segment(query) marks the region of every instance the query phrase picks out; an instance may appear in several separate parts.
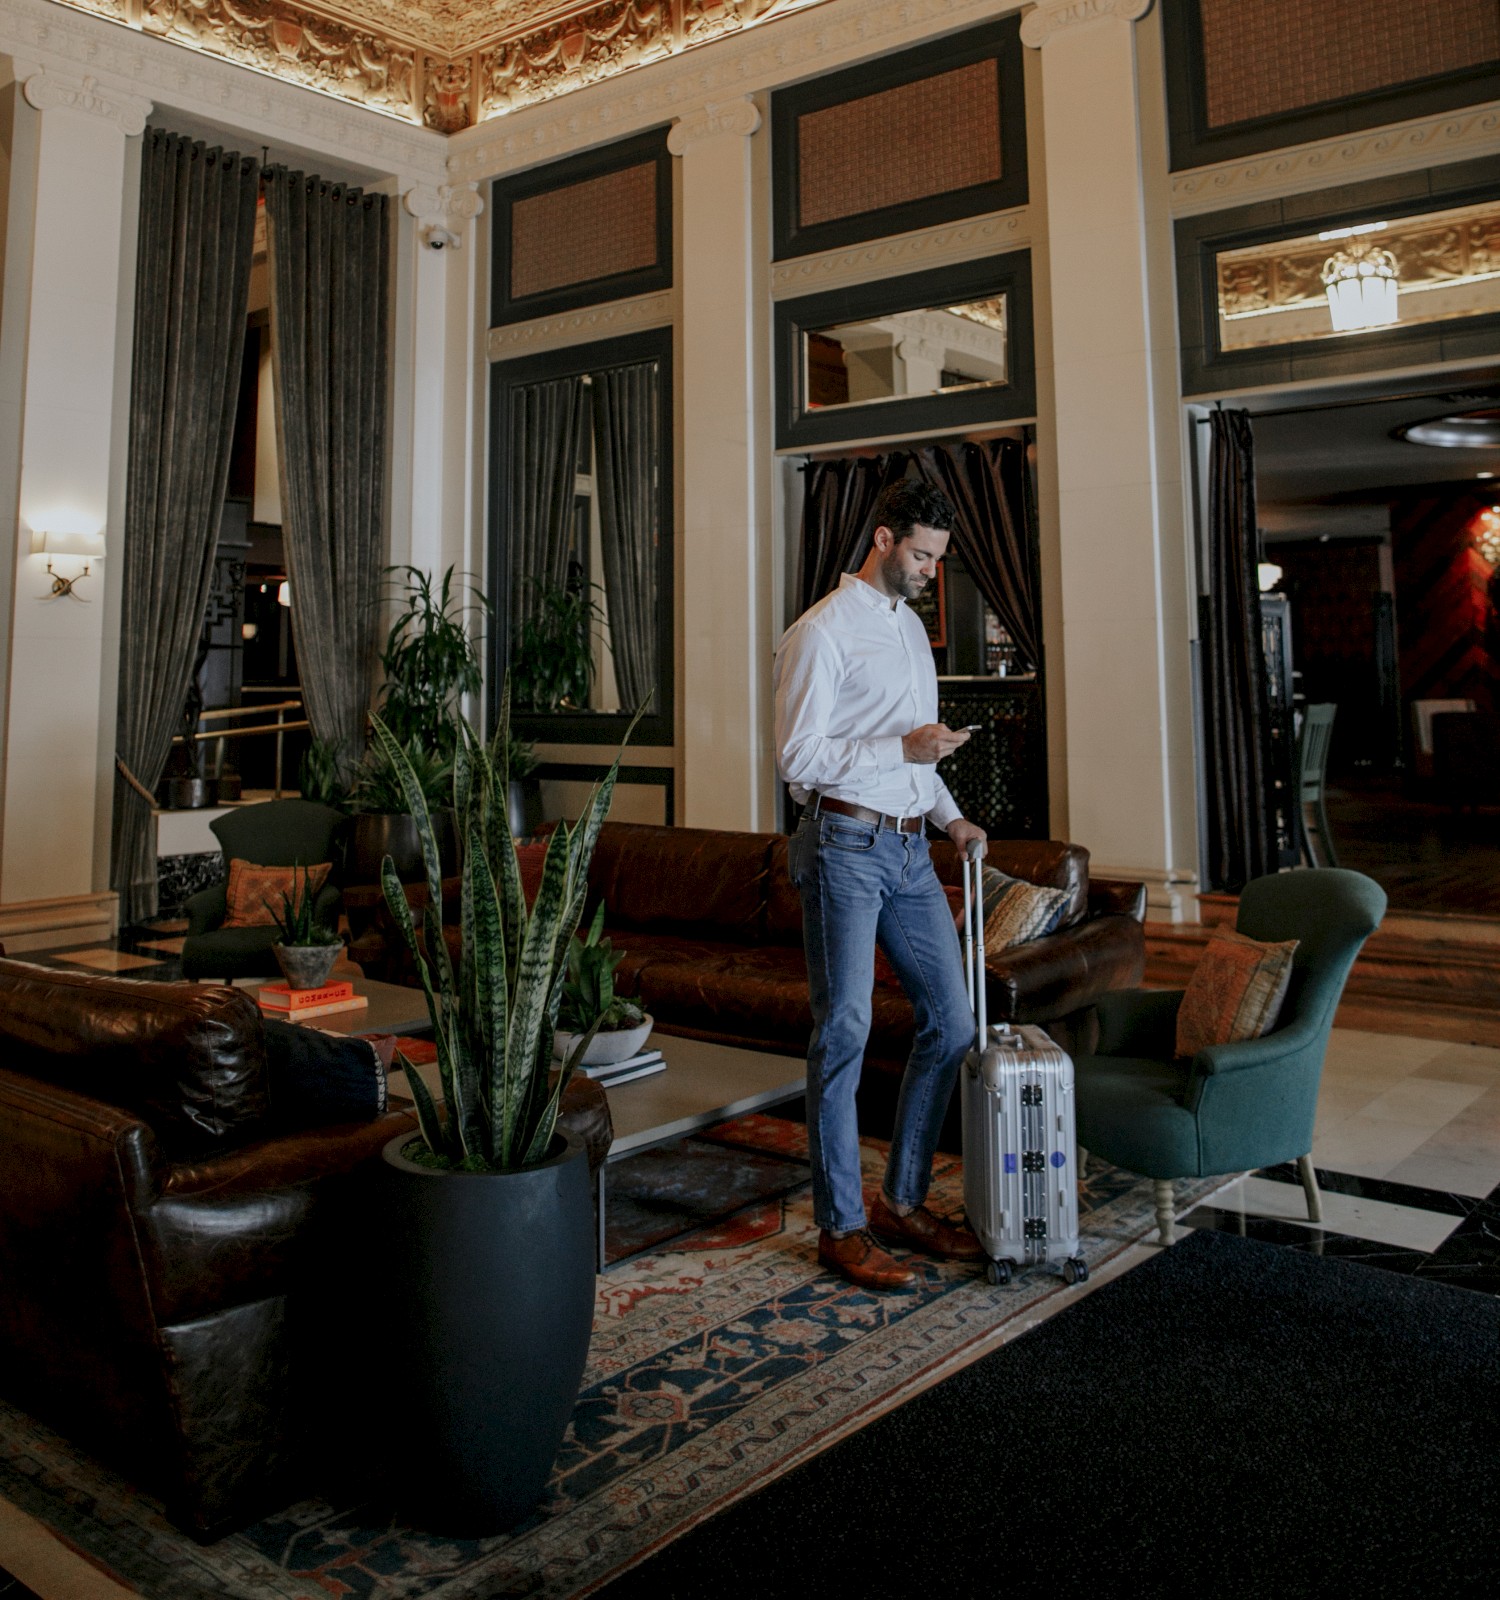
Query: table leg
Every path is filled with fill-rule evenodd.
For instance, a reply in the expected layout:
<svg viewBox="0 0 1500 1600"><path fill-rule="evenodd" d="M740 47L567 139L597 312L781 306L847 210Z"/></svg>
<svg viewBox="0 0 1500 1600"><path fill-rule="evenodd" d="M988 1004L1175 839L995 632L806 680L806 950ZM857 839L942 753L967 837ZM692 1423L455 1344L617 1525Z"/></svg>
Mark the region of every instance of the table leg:
<svg viewBox="0 0 1500 1600"><path fill-rule="evenodd" d="M606 1231L606 1199L605 1164L601 1162L596 1177L596 1272L601 1275L605 1269Z"/></svg>

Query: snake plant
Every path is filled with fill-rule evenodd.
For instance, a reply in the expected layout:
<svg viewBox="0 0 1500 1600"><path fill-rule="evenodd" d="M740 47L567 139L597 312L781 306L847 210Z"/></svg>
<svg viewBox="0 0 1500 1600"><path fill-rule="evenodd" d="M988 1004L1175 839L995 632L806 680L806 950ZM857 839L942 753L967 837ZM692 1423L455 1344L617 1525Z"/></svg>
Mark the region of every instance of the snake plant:
<svg viewBox="0 0 1500 1600"><path fill-rule="evenodd" d="M469 1171L511 1170L543 1160L551 1144L563 1089L596 1030L590 1027L554 1076L550 1062L571 937L583 913L589 863L616 784L619 754L572 827L560 823L548 842L539 890L528 912L507 812L508 696L495 738L488 746L466 721L458 720L454 755L453 798L463 856L461 884L461 959L455 971L441 927L442 879L436 837L421 784L397 738L379 717L372 717L377 742L401 781L421 842L428 889L421 939L390 857L383 864L382 885L386 902L413 956L433 1026L444 1105L440 1110L416 1070L406 1073L432 1163Z"/></svg>

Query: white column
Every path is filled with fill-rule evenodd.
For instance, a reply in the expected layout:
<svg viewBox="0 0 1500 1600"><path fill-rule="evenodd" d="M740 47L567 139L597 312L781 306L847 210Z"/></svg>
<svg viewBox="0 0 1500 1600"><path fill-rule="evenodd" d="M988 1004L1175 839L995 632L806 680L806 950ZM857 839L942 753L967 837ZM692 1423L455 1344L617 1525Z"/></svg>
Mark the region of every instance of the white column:
<svg viewBox="0 0 1500 1600"><path fill-rule="evenodd" d="M25 354L19 397L19 480L0 526L15 539L0 851L0 921L24 948L36 928L65 926L75 910L78 928L110 901L95 877L95 831L110 812L99 796L113 776L100 767L100 749L113 750L114 704L106 703L103 651L109 602L119 578L124 532L109 523L112 430L125 385L117 383L119 363L128 365L130 300L120 290L122 244L135 219L125 215L127 140L142 132L150 103L94 80L36 71L24 79L25 104L15 103L16 152L26 151L26 170L13 169L8 222L4 341ZM109 553L71 595L51 598L46 556L32 553L42 534L54 531L101 537ZM64 558L55 564L71 574L80 563Z"/></svg>
<svg viewBox="0 0 1500 1600"><path fill-rule="evenodd" d="M1176 915L1179 884L1192 879L1196 842L1178 820L1192 813L1193 752L1191 732L1180 713L1189 666L1180 505L1165 502L1176 487L1162 469L1177 440L1159 437L1157 338L1171 346L1173 330L1153 328L1146 272L1148 209L1143 186L1143 144L1137 96L1134 23L1149 10L1150 0L1043 0L1022 23L1022 40L1041 52L1061 561L1069 836L1090 848L1096 870L1145 878L1155 917Z"/></svg>
<svg viewBox="0 0 1500 1600"><path fill-rule="evenodd" d="M667 144L681 160L681 373L683 506L680 614L684 631L683 667L679 687L683 710L683 821L690 826L751 830L772 827L767 718L771 646L764 637L769 590L765 508L757 471L754 240L751 140L762 120L754 102L744 99L709 106L673 125Z"/></svg>

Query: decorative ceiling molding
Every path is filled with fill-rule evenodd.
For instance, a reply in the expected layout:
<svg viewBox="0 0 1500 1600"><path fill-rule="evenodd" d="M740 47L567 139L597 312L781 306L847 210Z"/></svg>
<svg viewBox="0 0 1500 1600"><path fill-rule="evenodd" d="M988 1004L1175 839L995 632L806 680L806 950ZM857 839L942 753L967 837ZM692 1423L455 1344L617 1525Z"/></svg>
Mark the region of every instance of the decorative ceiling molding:
<svg viewBox="0 0 1500 1600"><path fill-rule="evenodd" d="M342 98L310 93L267 75L247 73L205 54L191 55L136 28L106 25L122 19L105 14L109 0L90 9L49 0L4 0L0 5L0 52L17 60L16 76L23 80L37 68L65 78L93 76L107 94L128 93L220 123L228 121L269 142L288 141L355 166L442 182L445 178L445 139L430 131L386 116L370 116ZM116 12L137 0L117 0Z"/></svg>
<svg viewBox="0 0 1500 1600"><path fill-rule="evenodd" d="M1174 216L1189 216L1243 204L1465 160L1500 156L1500 103L1491 103L1468 110L1413 120L1382 129L1331 138L1244 160L1230 161L1173 174L1171 181L1171 211Z"/></svg>
<svg viewBox="0 0 1500 1600"><path fill-rule="evenodd" d="M667 142L669 153L680 157L693 144L707 138L723 135L749 138L760 128L762 120L760 110L752 100L743 97L732 101L711 103L676 122L669 132Z"/></svg>
<svg viewBox="0 0 1500 1600"><path fill-rule="evenodd" d="M814 292L885 279L894 274L987 257L998 252L1024 248L1031 243L1030 208L1018 209L947 224L890 238L776 263L771 268L772 295L776 299L791 298Z"/></svg>
<svg viewBox="0 0 1500 1600"><path fill-rule="evenodd" d="M899 48L925 38L979 24L1021 7L995 0L812 0L814 11L805 3L761 11L756 20L775 26L738 27L737 35L708 55L689 50L641 63L643 71L613 77L600 72L592 84L568 95L564 104L517 104L506 115L455 136L449 163L453 181L481 181L680 118L706 104L745 95L747 88L769 89ZM713 0L690 0L708 12Z"/></svg>
<svg viewBox="0 0 1500 1600"><path fill-rule="evenodd" d="M1021 35L1023 43L1030 47L1039 49L1052 37L1076 26L1107 18L1116 18L1128 23L1141 20L1151 8L1152 0L1038 0L1037 7L1022 20Z"/></svg>
<svg viewBox="0 0 1500 1600"><path fill-rule="evenodd" d="M637 330L671 325L677 320L678 298L675 290L664 291L489 330L487 341L488 359L492 362L555 348L561 348Z"/></svg>

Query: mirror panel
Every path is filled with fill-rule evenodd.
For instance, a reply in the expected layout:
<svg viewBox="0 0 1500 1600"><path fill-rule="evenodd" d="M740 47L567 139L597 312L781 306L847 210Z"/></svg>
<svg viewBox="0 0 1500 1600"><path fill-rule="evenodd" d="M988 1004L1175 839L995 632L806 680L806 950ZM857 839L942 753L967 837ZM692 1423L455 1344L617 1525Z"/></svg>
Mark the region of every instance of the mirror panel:
<svg viewBox="0 0 1500 1600"><path fill-rule="evenodd" d="M1001 294L980 300L894 312L801 331L804 387L808 410L867 405L946 392L1002 387L1008 382L1007 295Z"/></svg>

